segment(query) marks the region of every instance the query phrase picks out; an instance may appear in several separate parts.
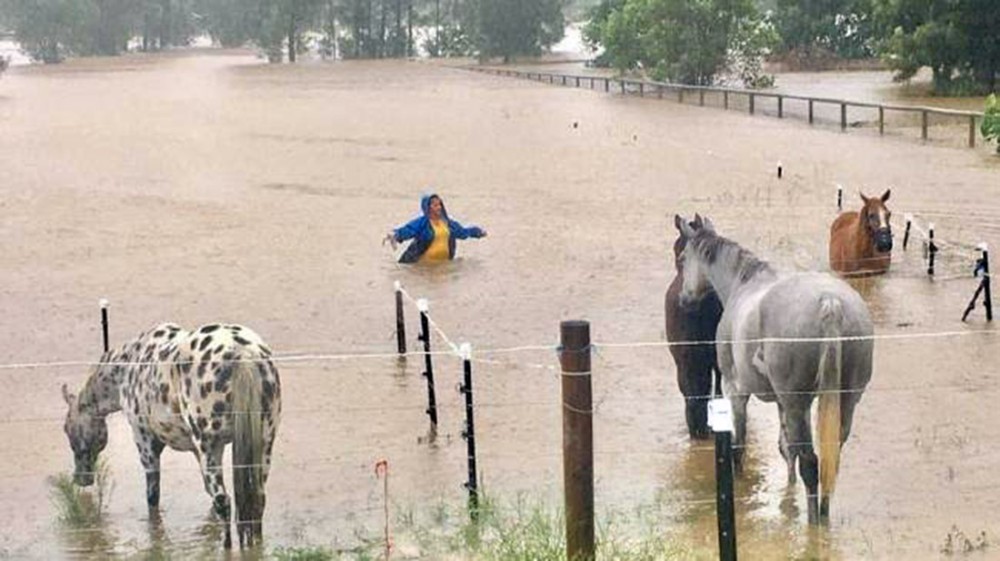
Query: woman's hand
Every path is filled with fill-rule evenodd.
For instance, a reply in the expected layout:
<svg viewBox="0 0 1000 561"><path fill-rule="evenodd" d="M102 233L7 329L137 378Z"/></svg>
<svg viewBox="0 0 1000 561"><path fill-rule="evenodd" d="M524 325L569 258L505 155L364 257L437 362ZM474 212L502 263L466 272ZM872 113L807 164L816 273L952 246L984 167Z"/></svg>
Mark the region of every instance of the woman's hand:
<svg viewBox="0 0 1000 561"><path fill-rule="evenodd" d="M394 232L389 232L382 241L383 246L388 242L391 246L394 251L398 247L398 242Z"/></svg>

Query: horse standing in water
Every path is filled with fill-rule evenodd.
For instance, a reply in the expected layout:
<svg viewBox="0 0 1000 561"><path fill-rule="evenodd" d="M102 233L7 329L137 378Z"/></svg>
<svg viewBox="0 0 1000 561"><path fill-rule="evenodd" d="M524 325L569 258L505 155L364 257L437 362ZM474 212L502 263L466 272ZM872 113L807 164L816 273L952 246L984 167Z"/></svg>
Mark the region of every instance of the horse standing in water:
<svg viewBox="0 0 1000 561"><path fill-rule="evenodd" d="M860 212L846 212L839 215L831 225L829 252L830 268L836 272L848 275L863 275L882 274L888 271L891 262L892 234L890 223L891 213L885 205L890 197L890 189L879 198L868 198L864 194L860 194L864 204Z"/></svg>
<svg viewBox="0 0 1000 561"><path fill-rule="evenodd" d="M707 403L713 392L713 371L715 382L715 396L721 393L721 380L716 358L716 349L714 343L717 327L722 314L722 306L714 291L708 291L702 299L686 307L680 305L680 296L683 280L683 270L680 258L686 244L686 239L679 235L674 244L675 265L677 273L667 290L665 298L665 323L667 340L672 343L711 341L711 344L673 345L668 347L675 363L678 387L685 398L686 421L690 437L694 439L708 438L711 433L707 423ZM695 220L689 224L693 228L702 228L702 218L696 215Z"/></svg>
<svg viewBox="0 0 1000 561"><path fill-rule="evenodd" d="M225 522L225 548L231 548L230 501L223 482L222 457L225 445L232 443L233 480L236 511L236 524L241 547L261 542L266 483L281 408L279 375L271 360L271 352L254 331L237 325L207 325L190 333L173 324L161 324L115 350L106 352L77 397L62 386L68 410L64 428L75 456L74 480L81 487L93 484L95 463L108 441L106 416L123 409L131 426L147 480L147 504L152 509L159 506L160 456L165 446L194 453L199 462L206 492L213 498L214 512Z"/></svg>
<svg viewBox="0 0 1000 561"><path fill-rule="evenodd" d="M841 448L850 433L854 411L871 376L873 353L873 327L866 304L856 292L843 281L821 273L778 274L767 264L734 242L718 236L708 218L698 230L677 215L674 223L688 243L682 254L683 280L680 302L699 300L711 286L717 293L725 308L717 332L718 361L722 374L724 394L731 401L735 427L734 444L738 469L741 465L743 448L746 441L746 408L750 395L778 405L781 426L779 448L787 463L789 484L794 484L796 460L806 489L809 521L814 524L829 517L829 502L835 487ZM817 414L819 458L814 451L810 417L812 402L818 396Z"/></svg>

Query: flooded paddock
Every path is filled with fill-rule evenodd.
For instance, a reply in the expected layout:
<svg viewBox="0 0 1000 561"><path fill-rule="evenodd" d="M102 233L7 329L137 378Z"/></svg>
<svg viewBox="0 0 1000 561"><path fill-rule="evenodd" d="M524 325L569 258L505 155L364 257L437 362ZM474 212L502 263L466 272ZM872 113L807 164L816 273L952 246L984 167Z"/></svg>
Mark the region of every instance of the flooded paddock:
<svg viewBox="0 0 1000 561"><path fill-rule="evenodd" d="M826 239L836 211L834 182L846 185L845 208L861 207L855 189L874 195L891 185L896 248L888 276L855 281L877 321L875 370L845 447L829 530L808 529L802 485L786 488L775 407L751 400L748 467L736 487L739 549L743 558L937 559L952 529L996 540L1000 498L995 467L1000 459L997 353L1000 341L978 308L967 325L958 321L975 288L971 259L961 251L938 254L938 280L927 279L918 243L901 251L904 212L935 222L939 240L1000 246L999 162L988 153L810 128L805 124L484 75L412 61L267 66L245 53L208 51L14 68L0 82L0 265L0 361L4 387L0 410L4 454L0 461L0 554L13 558L101 558L155 551L181 558L218 555L221 542L193 455L169 451L163 454L161 515L151 518L145 505L145 483L129 427L120 414L110 418L109 468L115 485L105 520L96 527L69 530L59 523L45 478L72 470L60 386L81 387L86 367L26 364L97 360L102 346L97 299L110 298L112 345L164 320L191 327L220 320L252 326L281 357L393 353L395 346L392 284L399 279L412 295L429 299L432 317L452 341L473 343L479 467L487 493L505 499L525 493L555 507L561 503L561 406L555 350L560 319L589 319L594 340L595 448L598 513L624 512L655 503L662 530L711 553L715 543L713 452L709 444L689 441L672 361L663 342L663 294L672 276L673 213L709 215L720 231L785 270L826 270ZM268 546L325 545L344 549L381 534L383 489L373 464L389 460L391 509L426 514L440 504L464 504L466 470L459 360L435 358L441 434L427 442L426 390L421 359L327 357L277 362L283 378L284 410L270 479L264 531ZM380 241L388 229L415 215L422 191L440 192L453 218L487 228L488 239L460 242L459 259L440 268L400 267ZM407 307L409 348L416 349L416 309ZM490 354L488 350L524 346L552 348Z"/></svg>

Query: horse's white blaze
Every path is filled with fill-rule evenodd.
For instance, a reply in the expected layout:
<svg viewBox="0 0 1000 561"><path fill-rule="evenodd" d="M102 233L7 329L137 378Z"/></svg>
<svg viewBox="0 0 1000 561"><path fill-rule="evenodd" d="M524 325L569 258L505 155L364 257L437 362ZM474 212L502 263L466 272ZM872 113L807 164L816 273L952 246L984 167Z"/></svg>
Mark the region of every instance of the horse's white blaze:
<svg viewBox="0 0 1000 561"><path fill-rule="evenodd" d="M886 228L888 227L885 210L879 210L879 227L882 228Z"/></svg>

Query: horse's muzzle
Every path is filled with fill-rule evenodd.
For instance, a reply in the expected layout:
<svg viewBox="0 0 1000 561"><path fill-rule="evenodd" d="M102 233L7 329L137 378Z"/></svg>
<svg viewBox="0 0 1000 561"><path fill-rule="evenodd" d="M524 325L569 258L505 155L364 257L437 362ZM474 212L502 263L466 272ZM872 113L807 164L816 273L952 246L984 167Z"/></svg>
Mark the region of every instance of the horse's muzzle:
<svg viewBox="0 0 1000 561"><path fill-rule="evenodd" d="M74 474L74 483L78 486L83 487L87 487L93 484L95 479L93 473L85 472L82 473L78 472Z"/></svg>
<svg viewBox="0 0 1000 561"><path fill-rule="evenodd" d="M879 252L886 253L891 251L893 246L892 235L891 230L885 229L876 232L875 237L875 247Z"/></svg>

